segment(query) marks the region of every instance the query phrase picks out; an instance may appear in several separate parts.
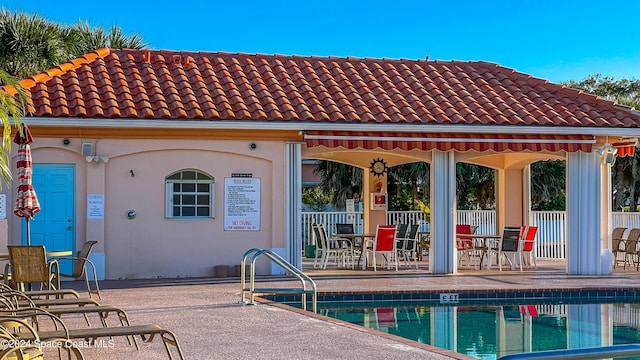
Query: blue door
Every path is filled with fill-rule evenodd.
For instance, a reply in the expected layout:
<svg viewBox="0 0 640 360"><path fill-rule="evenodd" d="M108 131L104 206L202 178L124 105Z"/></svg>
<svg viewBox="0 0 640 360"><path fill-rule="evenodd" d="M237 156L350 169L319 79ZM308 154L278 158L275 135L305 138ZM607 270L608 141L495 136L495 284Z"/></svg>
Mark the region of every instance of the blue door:
<svg viewBox="0 0 640 360"><path fill-rule="evenodd" d="M41 208L31 221L31 245L45 245L46 251L56 251L71 250L75 255L75 182L75 166L70 164L33 164L33 183ZM62 261L61 266L61 272L70 273L72 268L72 261ZM22 243L26 245L26 224L22 219Z"/></svg>

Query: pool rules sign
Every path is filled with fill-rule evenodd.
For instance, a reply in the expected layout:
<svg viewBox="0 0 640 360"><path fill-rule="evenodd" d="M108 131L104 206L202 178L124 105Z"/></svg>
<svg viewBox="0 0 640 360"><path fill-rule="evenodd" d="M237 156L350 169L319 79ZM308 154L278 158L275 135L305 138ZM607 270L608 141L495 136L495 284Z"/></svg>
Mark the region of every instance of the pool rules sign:
<svg viewBox="0 0 640 360"><path fill-rule="evenodd" d="M225 178L224 226L224 231L260 231L260 178L237 177Z"/></svg>

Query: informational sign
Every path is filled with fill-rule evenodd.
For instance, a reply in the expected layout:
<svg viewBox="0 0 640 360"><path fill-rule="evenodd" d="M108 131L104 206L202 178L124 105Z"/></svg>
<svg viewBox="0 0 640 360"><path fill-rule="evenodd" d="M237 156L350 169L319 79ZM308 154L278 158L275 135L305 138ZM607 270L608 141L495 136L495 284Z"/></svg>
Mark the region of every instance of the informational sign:
<svg viewBox="0 0 640 360"><path fill-rule="evenodd" d="M104 219L104 194L88 194L87 203L87 219Z"/></svg>
<svg viewBox="0 0 640 360"><path fill-rule="evenodd" d="M260 231L260 178L254 178L230 177L232 178L225 178L224 226L225 231Z"/></svg>

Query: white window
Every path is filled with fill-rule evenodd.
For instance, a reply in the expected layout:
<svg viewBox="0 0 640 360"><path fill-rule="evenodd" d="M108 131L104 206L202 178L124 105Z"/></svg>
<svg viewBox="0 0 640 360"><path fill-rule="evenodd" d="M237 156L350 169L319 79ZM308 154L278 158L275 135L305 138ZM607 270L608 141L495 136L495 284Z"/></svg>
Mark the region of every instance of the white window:
<svg viewBox="0 0 640 360"><path fill-rule="evenodd" d="M189 219L198 218L214 218L214 205L215 201L214 186L215 183L214 178L200 171L188 169L179 171L170 175L165 179L167 204L166 213L166 218L185 218Z"/></svg>

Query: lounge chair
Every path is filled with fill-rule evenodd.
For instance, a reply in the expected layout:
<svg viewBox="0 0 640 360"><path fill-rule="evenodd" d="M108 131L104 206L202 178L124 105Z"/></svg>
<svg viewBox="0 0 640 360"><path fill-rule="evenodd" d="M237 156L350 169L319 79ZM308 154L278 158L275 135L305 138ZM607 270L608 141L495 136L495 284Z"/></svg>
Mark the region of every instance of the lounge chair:
<svg viewBox="0 0 640 360"><path fill-rule="evenodd" d="M45 317L51 319L52 326L47 329L43 328L42 320L34 320L38 327L32 327L33 331L16 333L15 335L18 340L43 342L65 340L81 339L94 343L98 338L111 337L131 337L140 336L143 341L148 343L152 342L155 336L159 335L161 338L169 359L174 359L174 352L178 354L180 360L184 360L184 355L180 346L177 338L174 333L155 324L137 325L115 327L97 328L87 328L81 329L69 328L56 316L51 312L38 308L16 310L12 315L0 314L0 326L7 328L14 328L23 324L26 317L31 319ZM140 349L137 341L134 341L136 349Z"/></svg>

